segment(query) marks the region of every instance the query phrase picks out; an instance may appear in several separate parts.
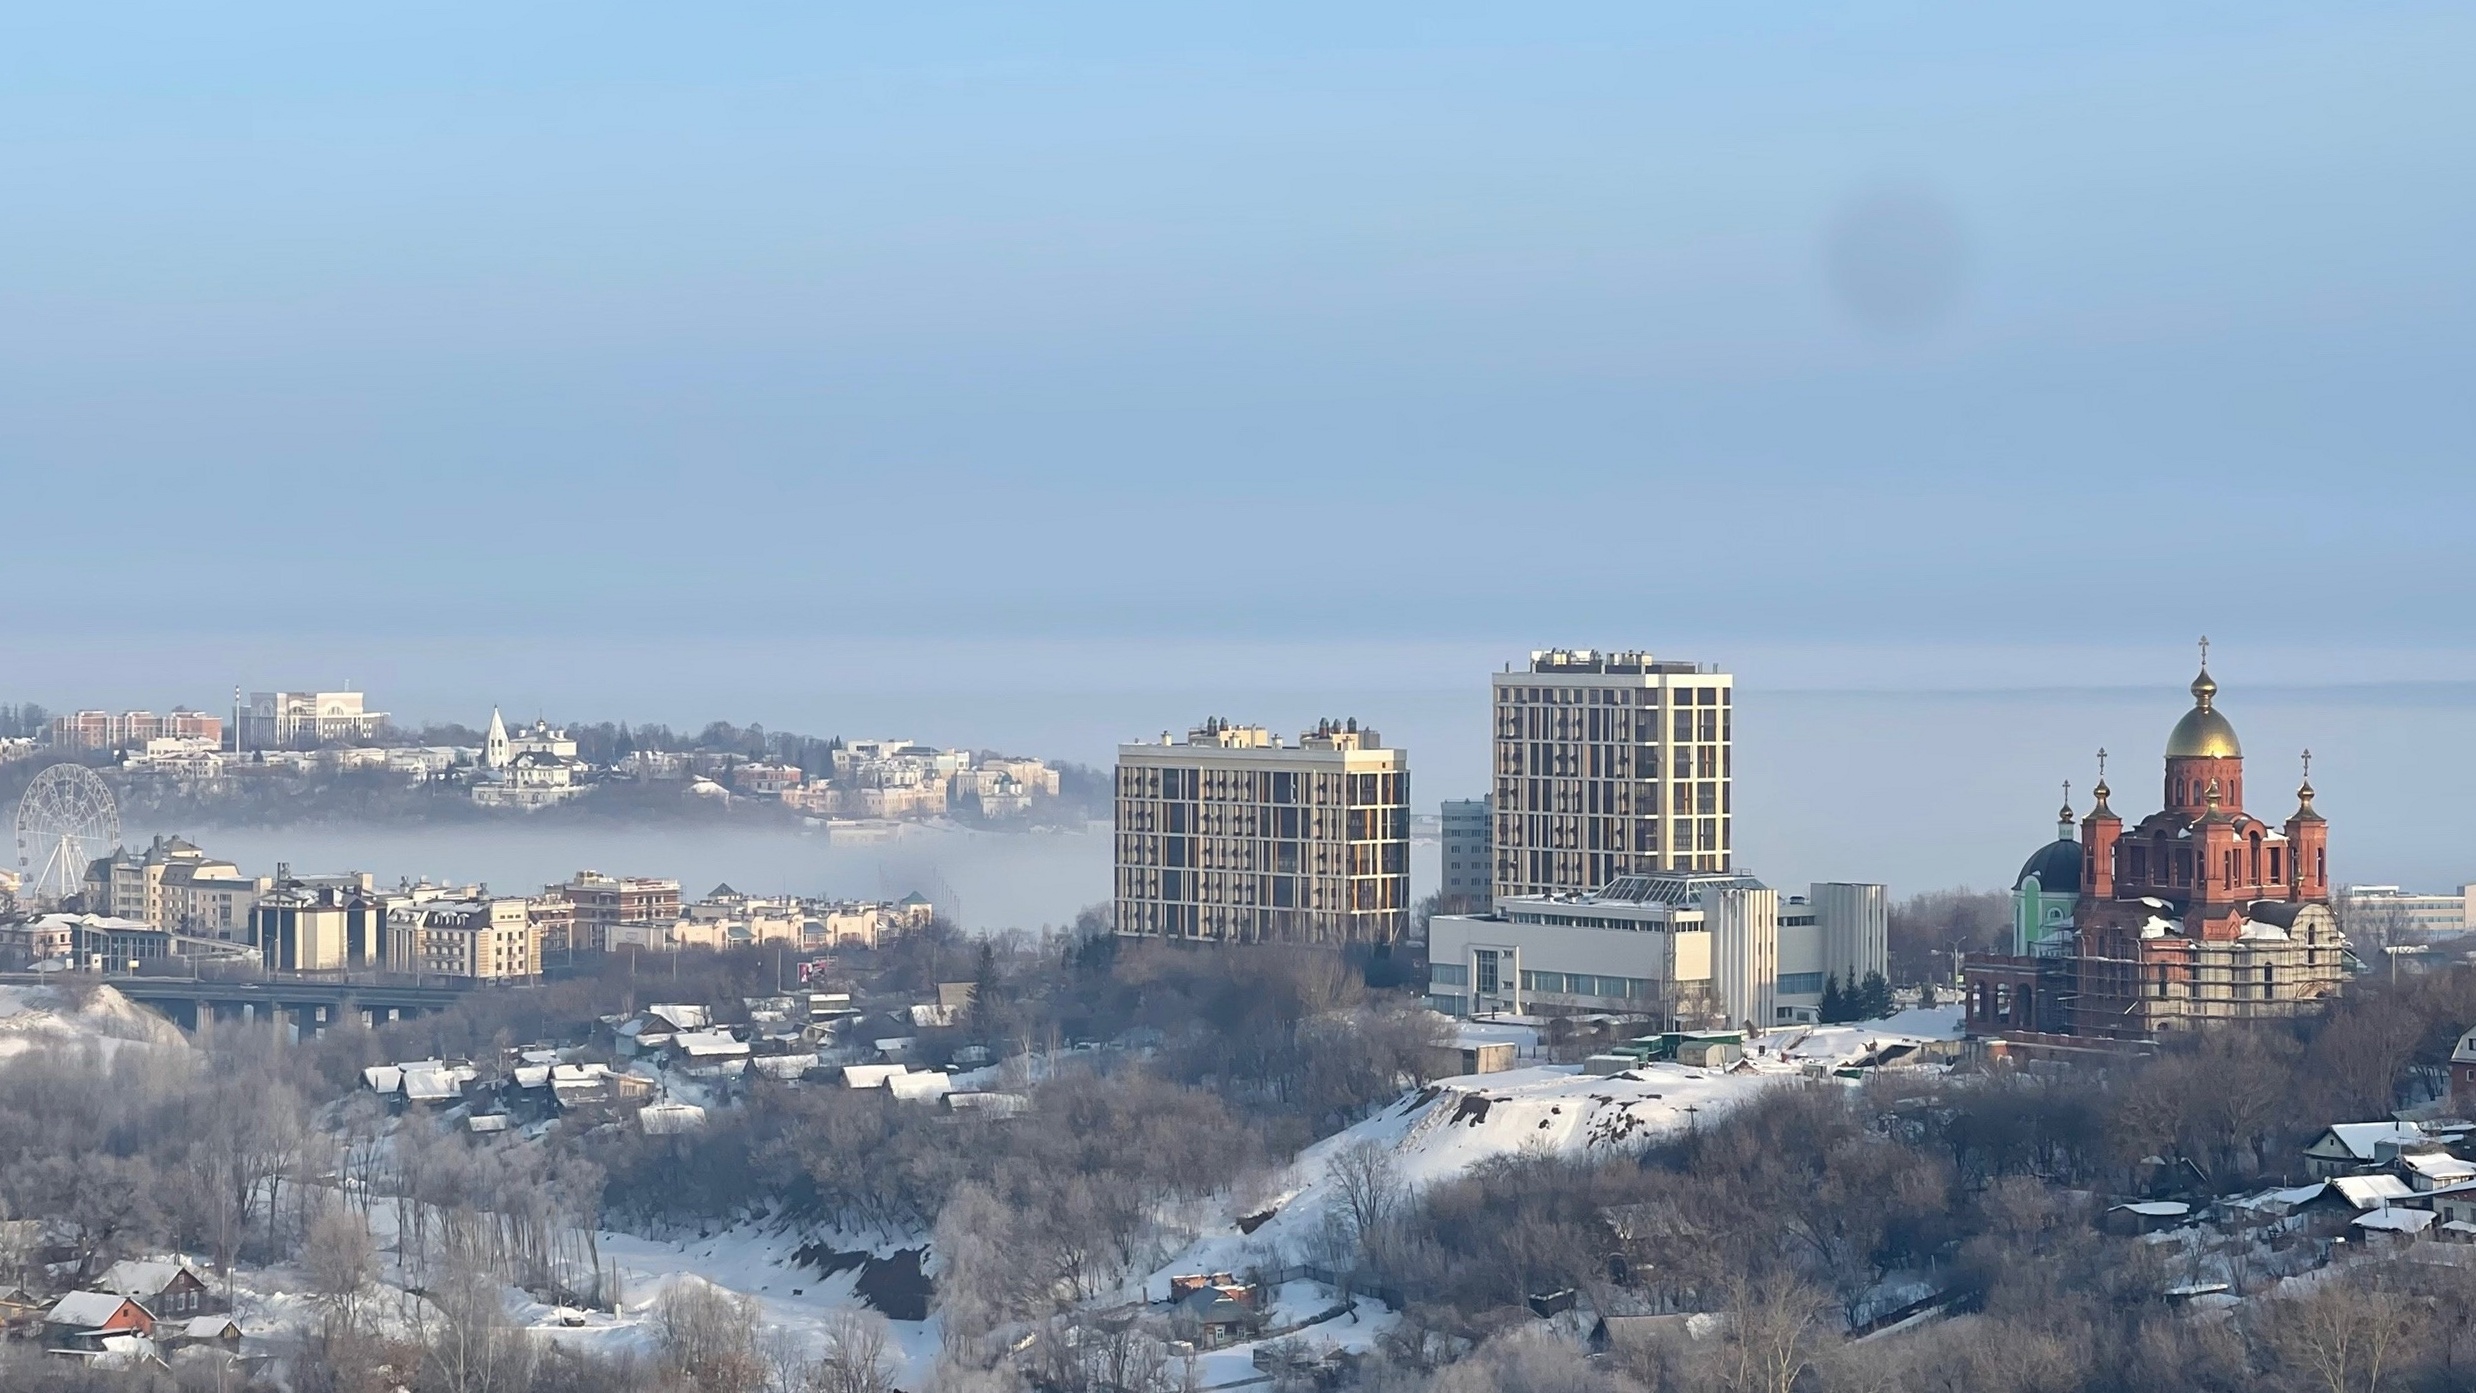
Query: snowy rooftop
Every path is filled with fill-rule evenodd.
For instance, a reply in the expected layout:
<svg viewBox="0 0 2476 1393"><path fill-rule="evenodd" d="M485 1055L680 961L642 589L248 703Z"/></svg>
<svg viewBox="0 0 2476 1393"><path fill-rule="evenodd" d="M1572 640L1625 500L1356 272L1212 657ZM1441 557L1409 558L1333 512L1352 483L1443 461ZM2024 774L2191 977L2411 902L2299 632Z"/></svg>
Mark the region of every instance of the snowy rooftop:
<svg viewBox="0 0 2476 1393"><path fill-rule="evenodd" d="M151 1298L172 1284L187 1267L185 1262L176 1258L126 1259L113 1263L94 1284L100 1290L143 1300Z"/></svg>
<svg viewBox="0 0 2476 1393"><path fill-rule="evenodd" d="M648 1013L661 1019L678 1031L702 1030L710 1025L710 1012L704 1005L657 1003L646 1007Z"/></svg>
<svg viewBox="0 0 2476 1393"><path fill-rule="evenodd" d="M2114 1206L2116 1210L2127 1211L2140 1216L2152 1218L2171 1218L2182 1217L2190 1213L2190 1204L2178 1201L2146 1201L2125 1203Z"/></svg>
<svg viewBox="0 0 2476 1393"><path fill-rule="evenodd" d="M2385 1121L2375 1122L2334 1124L2327 1130L2354 1159L2368 1162L2375 1159L2376 1147L2385 1141L2402 1145L2422 1143L2430 1139L2420 1127L2411 1123Z"/></svg>
<svg viewBox="0 0 2476 1393"><path fill-rule="evenodd" d="M127 1299L119 1294L96 1291L83 1291L65 1294L45 1315L45 1323L87 1329L98 1328L117 1313Z"/></svg>
<svg viewBox="0 0 2476 1393"><path fill-rule="evenodd" d="M2431 1210L2388 1208L2360 1215L2352 1221L2353 1226L2369 1230L2398 1232L2411 1234L2420 1233L2439 1217Z"/></svg>
<svg viewBox="0 0 2476 1393"><path fill-rule="evenodd" d="M2416 1192L2400 1177L2391 1174L2339 1177L2328 1183L2359 1210L2385 1206L2392 1201L2414 1197Z"/></svg>
<svg viewBox="0 0 2476 1393"><path fill-rule="evenodd" d="M638 1118L641 1129L647 1134L660 1135L691 1131L703 1126L706 1120L706 1109L695 1105L673 1102L659 1102L646 1105L640 1112Z"/></svg>
<svg viewBox="0 0 2476 1393"><path fill-rule="evenodd" d="M2448 1154L2439 1152L2402 1156L2399 1163L2418 1176L2438 1184L2451 1184L2476 1178L2476 1164Z"/></svg>
<svg viewBox="0 0 2476 1393"><path fill-rule="evenodd" d="M749 1052L749 1044L734 1037L726 1030L682 1031L672 1037L672 1045L692 1057L746 1056Z"/></svg>

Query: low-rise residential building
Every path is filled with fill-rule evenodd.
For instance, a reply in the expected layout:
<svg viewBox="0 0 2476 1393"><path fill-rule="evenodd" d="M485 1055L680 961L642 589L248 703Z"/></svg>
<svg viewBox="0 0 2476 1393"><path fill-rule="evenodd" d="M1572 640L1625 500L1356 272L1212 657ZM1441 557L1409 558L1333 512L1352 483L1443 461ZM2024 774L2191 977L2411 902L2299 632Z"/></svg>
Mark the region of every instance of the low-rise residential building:
<svg viewBox="0 0 2476 1393"><path fill-rule="evenodd" d="M505 736L507 752L512 757L532 753L563 760L575 760L578 756L578 745L566 729L551 726L545 719L538 718L534 723L508 731Z"/></svg>
<svg viewBox="0 0 2476 1393"><path fill-rule="evenodd" d="M539 950L526 899L518 897L464 900L438 900L389 910L387 924L391 940L401 934L404 959L412 971L477 980L501 980L533 976L540 970Z"/></svg>
<svg viewBox="0 0 2476 1393"><path fill-rule="evenodd" d="M384 898L361 887L308 884L294 879L281 867L275 885L258 899L249 917L249 942L258 949L261 963L268 971L307 972L354 970L416 970L412 961L389 957L388 913Z"/></svg>
<svg viewBox="0 0 2476 1393"><path fill-rule="evenodd" d="M623 921L609 927L608 947L658 951L695 947L711 949L775 945L806 951L840 948L877 948L932 921L935 909L927 899L915 893L899 901L836 901L795 897L757 897L745 895L724 884L666 921Z"/></svg>
<svg viewBox="0 0 2476 1393"><path fill-rule="evenodd" d="M243 875L235 864L211 856L179 836L158 836L142 852L122 848L89 864L85 877L84 900L88 910L177 932L230 939L245 920L249 906L266 882Z"/></svg>
<svg viewBox="0 0 2476 1393"><path fill-rule="evenodd" d="M561 897L574 907L572 948L581 951L604 951L614 946L613 931L619 924L660 925L667 927L681 916L680 884L676 878L617 877L582 869L566 884L545 887L544 895Z"/></svg>
<svg viewBox="0 0 2476 1393"><path fill-rule="evenodd" d="M416 783L445 778L458 766L472 763L479 757L475 750L451 746L389 748L384 753L385 769Z"/></svg>
<svg viewBox="0 0 2476 1393"><path fill-rule="evenodd" d="M928 925L935 915L932 904L916 893L896 902L821 902L813 905L804 926L803 946L814 949L849 947L876 949L904 933Z"/></svg>
<svg viewBox="0 0 2476 1393"><path fill-rule="evenodd" d="M96 1290L121 1296L141 1303L157 1320L188 1317L208 1311L214 1303L211 1288L185 1260L176 1256L144 1259L126 1259L113 1263L93 1284Z"/></svg>
<svg viewBox="0 0 2476 1393"><path fill-rule="evenodd" d="M717 948L774 944L803 945L806 903L794 897L765 898L746 895L724 883L700 900L685 906L672 932L673 945Z"/></svg>
<svg viewBox="0 0 2476 1393"><path fill-rule="evenodd" d="M863 739L840 745L833 750L830 777L778 781L780 786L763 791L810 815L842 819L909 820L939 817L962 808L989 819L1026 816L1041 799L1058 797L1061 786L1060 772L1039 759L987 754L893 739ZM741 792L757 791L742 783Z"/></svg>
<svg viewBox="0 0 2476 1393"><path fill-rule="evenodd" d="M0 924L0 949L23 964L71 960L78 947L80 921L88 916L54 913L25 920Z"/></svg>
<svg viewBox="0 0 2476 1393"><path fill-rule="evenodd" d="M688 779L693 772L689 756L681 752L650 750L636 750L623 758L611 769L614 776L639 781L676 781Z"/></svg>
<svg viewBox="0 0 2476 1393"><path fill-rule="evenodd" d="M2393 1161L2400 1154L2425 1147L2433 1136L2417 1124L2385 1120L2377 1122L2345 1123L2328 1126L2303 1148L2307 1175L2317 1180L2368 1174Z"/></svg>
<svg viewBox="0 0 2476 1393"><path fill-rule="evenodd" d="M111 713L100 710L82 711L53 718L47 735L53 748L99 750L143 748L155 740L202 740L209 749L221 746L225 725L220 718L184 708L162 715L145 711Z"/></svg>
<svg viewBox="0 0 2476 1393"><path fill-rule="evenodd" d="M43 1316L46 1344L53 1349L73 1351L98 1351L106 1348L106 1342L116 1336L152 1336L157 1322L138 1301L116 1293L85 1291L64 1294Z"/></svg>
<svg viewBox="0 0 2476 1393"><path fill-rule="evenodd" d="M581 780L583 770L579 761L533 752L515 755L505 767L476 772L470 791L473 802L479 806L523 810L532 810L552 806L583 795L589 786Z"/></svg>
<svg viewBox="0 0 2476 1393"><path fill-rule="evenodd" d="M2448 1099L2459 1116L2468 1116L2471 1109L2476 1109L2476 1028L2470 1028L2459 1038L2449 1058Z"/></svg>
<svg viewBox="0 0 2476 1393"><path fill-rule="evenodd" d="M794 765L753 762L735 766L728 771L730 787L736 792L746 796L778 798L787 790L799 788L806 779L805 771Z"/></svg>
<svg viewBox="0 0 2476 1393"><path fill-rule="evenodd" d="M575 948L575 906L562 895L546 893L527 898L527 913L535 928L537 944L545 962L571 958Z"/></svg>
<svg viewBox="0 0 2476 1393"><path fill-rule="evenodd" d="M226 758L213 739L202 737L160 737L126 749L120 765L125 773L146 777L194 782L221 778L226 768Z"/></svg>
<svg viewBox="0 0 2476 1393"><path fill-rule="evenodd" d="M1058 797L1061 785L1059 771L1037 759L986 755L954 776L953 803L974 808L982 818L1001 819L1029 815L1038 799Z"/></svg>
<svg viewBox="0 0 2476 1393"><path fill-rule="evenodd" d="M245 875L227 862L204 860L177 862L166 869L161 880L159 902L165 928L185 935L234 941L240 938L256 902L273 884L270 878Z"/></svg>

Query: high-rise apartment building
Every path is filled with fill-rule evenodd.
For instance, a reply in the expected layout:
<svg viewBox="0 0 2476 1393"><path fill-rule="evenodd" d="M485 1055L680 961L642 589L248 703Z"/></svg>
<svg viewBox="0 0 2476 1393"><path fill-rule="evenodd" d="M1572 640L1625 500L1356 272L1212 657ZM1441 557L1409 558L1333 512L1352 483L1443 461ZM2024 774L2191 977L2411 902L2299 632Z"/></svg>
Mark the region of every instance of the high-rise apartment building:
<svg viewBox="0 0 2476 1393"><path fill-rule="evenodd" d="M1234 726L1215 719L1190 731L1184 741L1121 745L1116 772L1114 922L1122 934L1239 942L1392 943L1403 936L1409 915L1407 770L1406 753L1383 747L1375 731L1351 723L1321 723L1290 746L1261 726Z"/></svg>
<svg viewBox="0 0 2476 1393"><path fill-rule="evenodd" d="M1553 650L1533 652L1527 669L1493 674L1495 897L1588 892L1625 875L1675 871L1721 872L1732 868L1731 771L1733 678L1690 662L1655 659L1648 651Z"/></svg>
<svg viewBox="0 0 2476 1393"><path fill-rule="evenodd" d="M1448 913L1484 912L1492 901L1492 880L1494 871L1491 798L1444 801L1441 806L1441 863L1439 910Z"/></svg>

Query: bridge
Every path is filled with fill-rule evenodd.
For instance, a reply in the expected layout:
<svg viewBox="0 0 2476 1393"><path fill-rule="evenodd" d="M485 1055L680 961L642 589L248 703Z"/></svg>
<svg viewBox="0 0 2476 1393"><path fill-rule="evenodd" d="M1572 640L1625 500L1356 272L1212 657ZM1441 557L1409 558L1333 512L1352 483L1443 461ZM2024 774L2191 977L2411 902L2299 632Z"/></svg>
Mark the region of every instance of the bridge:
<svg viewBox="0 0 2476 1393"><path fill-rule="evenodd" d="M314 1035L343 1020L348 1009L371 1027L411 1016L439 1012L474 990L474 986L316 979L235 981L131 974L107 976L104 981L129 1000L149 1006L193 1034L212 1030L217 1023L261 1022L296 1026L302 1035ZM0 983L45 984L58 980L54 974L0 973Z"/></svg>

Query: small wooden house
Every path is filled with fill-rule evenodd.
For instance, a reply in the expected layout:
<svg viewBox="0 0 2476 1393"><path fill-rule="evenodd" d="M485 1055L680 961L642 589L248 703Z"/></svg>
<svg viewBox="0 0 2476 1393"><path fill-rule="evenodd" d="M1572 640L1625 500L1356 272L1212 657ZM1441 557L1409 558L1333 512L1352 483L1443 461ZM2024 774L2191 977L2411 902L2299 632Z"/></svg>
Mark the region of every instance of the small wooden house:
<svg viewBox="0 0 2476 1393"><path fill-rule="evenodd" d="M84 1291L70 1293L60 1298L43 1316L47 1344L56 1349L76 1351L102 1350L106 1338L130 1335L152 1337L157 1322L139 1302L125 1296L106 1292Z"/></svg>
<svg viewBox="0 0 2476 1393"><path fill-rule="evenodd" d="M212 1293L206 1282L183 1260L176 1258L115 1261L94 1284L96 1290L128 1297L143 1304L149 1312L161 1319L183 1318L206 1312L212 1304Z"/></svg>

